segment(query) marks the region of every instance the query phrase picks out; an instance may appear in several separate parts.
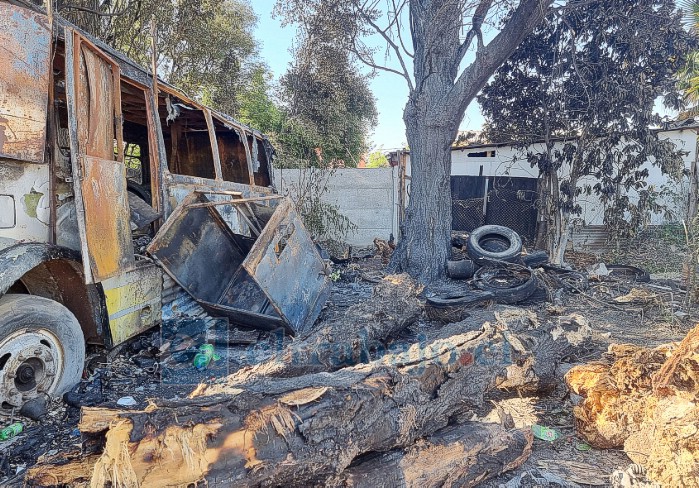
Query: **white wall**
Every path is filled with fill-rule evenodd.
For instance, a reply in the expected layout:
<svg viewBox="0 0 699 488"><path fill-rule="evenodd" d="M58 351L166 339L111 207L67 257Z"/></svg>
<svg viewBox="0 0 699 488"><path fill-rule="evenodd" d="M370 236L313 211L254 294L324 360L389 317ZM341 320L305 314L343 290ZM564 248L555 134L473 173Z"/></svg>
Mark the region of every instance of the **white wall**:
<svg viewBox="0 0 699 488"><path fill-rule="evenodd" d="M397 239L398 235L397 219L398 215L398 168L359 169L355 168L334 170L328 181L327 191L323 196L323 201L339 206L339 212L344 215L359 228L345 239L347 243L356 246L372 246L374 238L388 239L391 232ZM303 170L287 169L275 169L275 186L280 193L292 196L298 191L299 183Z"/></svg>
<svg viewBox="0 0 699 488"><path fill-rule="evenodd" d="M536 152L542 152L546 149L543 144L535 144L525 149L517 149L511 146L499 146L495 145L453 150L452 155L452 175L485 176L504 176L537 178L539 172L530 166L526 159L527 151ZM673 141L680 150L688 152L684 156L685 166L688 170L696 157L697 133L692 129L679 129L660 132L659 136ZM579 195L578 202L583 209L581 219L585 225L603 225L604 208L598 197L594 195ZM664 187L672 187L672 191L680 196L685 189L686 185L674 183L655 166L649 161L646 166L650 176L645 180L649 186L653 185L657 191ZM668 200L663 202L677 213L682 211L676 206L682 202ZM664 222L664 215L654 215L650 223L658 225ZM487 156L469 157L469 154L486 152ZM564 167L560 173L563 178L566 172ZM558 148L562 147L563 143L557 143ZM594 178L589 178L590 182L594 183ZM584 178L580 183L585 184ZM406 173L411 174L409 168Z"/></svg>

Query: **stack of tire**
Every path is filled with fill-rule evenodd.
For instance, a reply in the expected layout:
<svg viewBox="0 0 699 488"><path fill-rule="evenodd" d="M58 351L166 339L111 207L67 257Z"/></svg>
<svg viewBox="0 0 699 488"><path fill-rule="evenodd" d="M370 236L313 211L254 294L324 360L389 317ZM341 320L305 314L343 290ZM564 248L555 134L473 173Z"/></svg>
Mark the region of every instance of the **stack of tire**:
<svg viewBox="0 0 699 488"><path fill-rule="evenodd" d="M429 315L441 321L458 321L466 315L465 309L478 303L492 300L500 303L511 304L522 302L531 296L536 290L538 286L537 280L531 268L547 262L549 256L544 252L536 252L522 256L522 240L515 231L507 227L495 225L487 225L478 228L471 232L466 243L466 251L470 259L447 262L447 273L450 278L457 280L469 280L476 290L466 289L458 292L436 293L427 297Z"/></svg>

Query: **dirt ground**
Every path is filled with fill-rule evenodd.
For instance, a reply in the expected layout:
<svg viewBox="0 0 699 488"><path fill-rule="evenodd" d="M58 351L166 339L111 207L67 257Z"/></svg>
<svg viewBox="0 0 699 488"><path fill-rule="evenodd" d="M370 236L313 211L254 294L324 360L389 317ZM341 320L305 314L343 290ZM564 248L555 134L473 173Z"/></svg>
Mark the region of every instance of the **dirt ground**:
<svg viewBox="0 0 699 488"><path fill-rule="evenodd" d="M91 350L83 382L64 398L51 401L48 416L41 422L34 422L11 411L0 411L0 421L4 426L15 420L24 422L25 430L20 436L0 443L0 486L22 486L25 469L42 458L68 448L81 449L87 453L100 447L83 445L77 426L81 406L103 405L122 408L143 409L151 399L176 399L185 397L200 383L214 383L243 365L263 359L289 341L288 337L272 333L247 333L229 329L225 323L217 324L205 331L201 322L183 319L140 336L113 351ZM592 342L579 357L567 358L559 370L560 384L554 393L544 398L518 398L504 402L499 406L510 413L518 427L536 423L557 429L563 436L552 442L535 439L532 456L521 467L481 485L487 487L496 487L534 468L555 473L582 486L596 486L616 468L625 469L631 462L622 451L590 449L575 433L572 414L573 399L561 379L566 370L574 364L597 358L613 343L653 345L680 340L694 324L693 319L699 312L684 307L686 295L679 287L679 282L665 280L642 284L593 278L587 291L581 294L558 289L546 300L535 300L523 306L535 313L539 322L554 321L557 317L576 313L587 319L594 332ZM348 307L371 296L374 282L381 277L383 265L378 256L338 267L340 277L333 285L333 292L315 327L320 327L328 319L345 313ZM194 369L192 362L200 344L214 343L219 359L203 370ZM442 326L424 315L419 322L391 340L409 341L428 330ZM500 305L489 304L484 308L472 310L468 319L478 326L483 312ZM497 421L493 407L482 411L482 417ZM463 283L455 282L449 286L464 287ZM576 469L561 472L563 468L571 466ZM645 292L627 295L634 289ZM514 486L532 486L525 483Z"/></svg>

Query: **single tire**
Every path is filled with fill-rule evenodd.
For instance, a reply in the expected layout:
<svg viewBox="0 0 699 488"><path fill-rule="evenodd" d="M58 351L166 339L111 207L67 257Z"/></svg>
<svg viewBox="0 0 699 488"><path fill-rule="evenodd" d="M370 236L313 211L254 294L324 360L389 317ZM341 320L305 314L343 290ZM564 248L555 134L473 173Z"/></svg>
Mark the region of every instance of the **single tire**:
<svg viewBox="0 0 699 488"><path fill-rule="evenodd" d="M427 304L435 308L444 308L458 306L474 305L478 303L490 300L494 298L494 294L489 292L467 291L462 293L453 293L441 294L429 297L426 298Z"/></svg>
<svg viewBox="0 0 699 488"><path fill-rule="evenodd" d="M538 281L530 269L519 266L495 268L491 267L481 268L474 274L474 283L476 287L486 292L491 292L494 296L496 301L507 304L514 304L529 298L536 290L538 285Z"/></svg>
<svg viewBox="0 0 699 488"><path fill-rule="evenodd" d="M610 277L621 279L625 279L642 283L646 283L650 282L650 274L644 270L634 266L610 264L612 265L606 265Z"/></svg>
<svg viewBox="0 0 699 488"><path fill-rule="evenodd" d="M524 265L530 268L535 268L540 266L549 262L549 255L544 251L535 251L531 253L521 256L521 260Z"/></svg>
<svg viewBox="0 0 699 488"><path fill-rule="evenodd" d="M26 401L42 395L59 396L69 390L80 381L85 359L85 344L82 330L75 316L60 303L38 296L19 294L9 294L0 298L0 404L21 407Z"/></svg>
<svg viewBox="0 0 699 488"><path fill-rule="evenodd" d="M468 279L472 277L476 269L476 267L472 260L465 259L461 260L447 260L447 274L450 278L455 279Z"/></svg>
<svg viewBox="0 0 699 488"><path fill-rule="evenodd" d="M522 247L522 242L520 236L514 231L507 227L495 225L488 225L477 228L471 233L467 245L467 254L476 262L482 259L498 260L508 262L515 262L520 259Z"/></svg>

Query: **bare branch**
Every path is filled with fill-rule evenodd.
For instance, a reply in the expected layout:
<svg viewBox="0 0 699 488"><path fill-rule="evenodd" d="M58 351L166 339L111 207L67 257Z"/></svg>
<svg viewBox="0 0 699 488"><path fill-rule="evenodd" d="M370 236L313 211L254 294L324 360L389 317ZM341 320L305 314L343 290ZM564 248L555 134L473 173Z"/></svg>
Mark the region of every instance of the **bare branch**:
<svg viewBox="0 0 699 488"><path fill-rule="evenodd" d="M410 90L412 91L412 83L410 79L406 77L404 73L392 68L385 66L377 64L371 60L364 57L358 49L354 49L353 52L362 63L372 68L396 74L406 79L409 85Z"/></svg>
<svg viewBox="0 0 699 488"><path fill-rule="evenodd" d="M367 13L363 6L359 6L356 2L355 5L360 15L378 34L382 36L387 43L394 51L402 68L402 73L397 70L383 66L382 67L372 66L383 70L400 74L407 81L410 92L414 92L414 87L401 52L400 49L387 33L377 25Z"/></svg>
<svg viewBox="0 0 699 488"><path fill-rule="evenodd" d="M401 31L401 27L400 23L397 23L397 33L400 44L403 50L408 57L414 58L414 53L411 53L406 47L402 38ZM391 0L394 10L397 19L398 19L402 10L405 6L407 0L403 0L398 8L396 5L395 0Z"/></svg>
<svg viewBox="0 0 699 488"><path fill-rule="evenodd" d="M448 98L457 102L452 107L456 112L460 119L469 104L499 66L507 60L521 42L536 26L546 15L553 0L522 0L504 27L494 39L480 50L480 54L459 76Z"/></svg>

